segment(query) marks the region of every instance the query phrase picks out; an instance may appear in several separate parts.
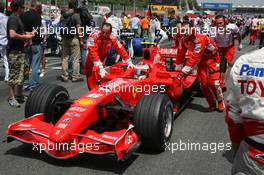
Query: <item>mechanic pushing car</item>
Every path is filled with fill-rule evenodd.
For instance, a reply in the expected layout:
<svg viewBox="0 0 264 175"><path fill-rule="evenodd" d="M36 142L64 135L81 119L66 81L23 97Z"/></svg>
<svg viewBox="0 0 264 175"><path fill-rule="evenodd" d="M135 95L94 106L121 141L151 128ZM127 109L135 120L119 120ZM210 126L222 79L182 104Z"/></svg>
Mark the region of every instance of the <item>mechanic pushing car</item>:
<svg viewBox="0 0 264 175"><path fill-rule="evenodd" d="M181 37L178 37L178 49L176 62L176 71L182 71L177 78L181 79L187 76L185 75L191 74L194 70L197 65L198 69L197 71L199 80L201 85L201 89L209 105L208 112L213 112L216 108L216 101L215 96L217 99L218 105L218 111L223 112L225 108L224 98L220 84L220 58L217 51L217 47L215 43L207 36L200 34L198 34L192 26L192 22L187 21L178 24L177 28L180 33ZM192 54L188 54L187 62L184 64L187 52Z"/></svg>
<svg viewBox="0 0 264 175"><path fill-rule="evenodd" d="M99 68L99 75L103 78L107 73L104 67L108 53L109 50L113 47L120 55L126 62L128 65L128 67L134 67L134 65L132 61L124 47L118 40L117 37L112 34L112 25L108 23L105 23L102 27L102 29L91 33L88 40L88 51L86 59L85 68L85 73L88 79L92 74L93 66L95 66Z"/></svg>
<svg viewBox="0 0 264 175"><path fill-rule="evenodd" d="M243 174L257 175L264 174L264 106L263 108L264 100L264 62L264 49L261 49L242 56L237 60L231 70L229 81L230 91L227 97L227 110L225 118L228 128L233 150L235 154L232 170L232 175Z"/></svg>

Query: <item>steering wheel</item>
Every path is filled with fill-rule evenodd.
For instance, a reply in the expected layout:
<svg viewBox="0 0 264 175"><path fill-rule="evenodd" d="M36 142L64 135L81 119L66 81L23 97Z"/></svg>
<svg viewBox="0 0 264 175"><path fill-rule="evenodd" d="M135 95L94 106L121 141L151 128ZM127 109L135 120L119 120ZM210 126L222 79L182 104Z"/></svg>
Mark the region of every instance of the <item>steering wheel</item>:
<svg viewBox="0 0 264 175"><path fill-rule="evenodd" d="M135 69L134 78L140 79L144 79L147 78L150 72L151 68L151 66L147 64L142 64L144 65L136 65L134 69L133 67L134 71Z"/></svg>

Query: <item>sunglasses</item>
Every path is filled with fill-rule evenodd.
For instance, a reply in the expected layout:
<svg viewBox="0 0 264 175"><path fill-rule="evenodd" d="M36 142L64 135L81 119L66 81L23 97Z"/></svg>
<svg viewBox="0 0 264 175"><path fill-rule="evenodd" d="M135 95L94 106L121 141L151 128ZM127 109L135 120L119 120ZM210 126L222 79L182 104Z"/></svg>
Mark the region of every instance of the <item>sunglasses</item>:
<svg viewBox="0 0 264 175"><path fill-rule="evenodd" d="M216 25L223 25L225 23L223 22L216 22Z"/></svg>

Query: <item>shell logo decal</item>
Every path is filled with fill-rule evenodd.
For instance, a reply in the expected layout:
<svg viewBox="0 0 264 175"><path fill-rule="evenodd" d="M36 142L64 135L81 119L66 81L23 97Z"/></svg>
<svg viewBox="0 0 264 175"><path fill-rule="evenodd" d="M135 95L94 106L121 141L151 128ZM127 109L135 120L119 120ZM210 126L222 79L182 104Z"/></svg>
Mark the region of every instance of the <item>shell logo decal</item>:
<svg viewBox="0 0 264 175"><path fill-rule="evenodd" d="M79 99L77 103L80 105L84 106L94 104L94 100L93 100L89 98L81 98L83 99Z"/></svg>
<svg viewBox="0 0 264 175"><path fill-rule="evenodd" d="M87 137L91 139L95 138L94 137L93 135L88 135Z"/></svg>

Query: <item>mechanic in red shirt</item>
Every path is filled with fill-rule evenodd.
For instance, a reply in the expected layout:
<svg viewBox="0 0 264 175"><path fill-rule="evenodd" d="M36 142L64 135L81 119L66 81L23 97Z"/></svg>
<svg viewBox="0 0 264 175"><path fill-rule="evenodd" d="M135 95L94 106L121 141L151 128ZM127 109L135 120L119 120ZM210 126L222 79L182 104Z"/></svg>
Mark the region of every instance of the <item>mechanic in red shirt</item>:
<svg viewBox="0 0 264 175"><path fill-rule="evenodd" d="M104 64L106 60L108 53L108 51L112 48L114 48L121 57L125 60L128 65L128 67L134 67L134 65L132 61L124 47L118 40L117 37L112 34L112 28L111 24L107 23L105 23L102 28L101 30L97 31L91 33L87 42L88 46L88 51L86 59L85 67L84 72L88 79L92 74L93 66L97 66L99 69L99 73L101 77L104 77L107 73L104 68Z"/></svg>
<svg viewBox="0 0 264 175"><path fill-rule="evenodd" d="M249 45L255 45L255 43L257 39L258 31L259 21L256 15L254 18L253 17L250 23L250 38L249 36L250 41Z"/></svg>
<svg viewBox="0 0 264 175"><path fill-rule="evenodd" d="M192 22L186 21L181 24L177 25L178 30L182 36L178 41L178 47L176 63L176 70L182 70L178 78L181 79L187 75L192 73L196 66L198 67L197 71L199 80L201 85L201 89L209 105L208 112L214 111L216 107L216 99L218 103L218 111L223 112L225 108L224 98L220 84L220 58L217 51L217 47L215 43L207 36L200 34L198 34L192 26ZM186 53L190 53L186 62L185 64Z"/></svg>

